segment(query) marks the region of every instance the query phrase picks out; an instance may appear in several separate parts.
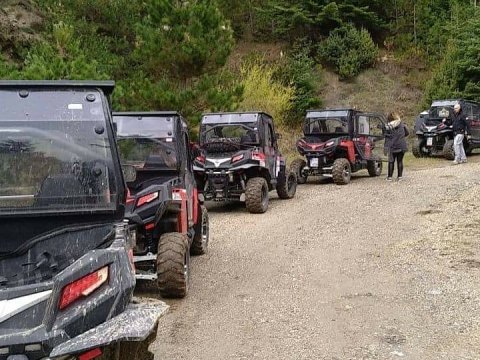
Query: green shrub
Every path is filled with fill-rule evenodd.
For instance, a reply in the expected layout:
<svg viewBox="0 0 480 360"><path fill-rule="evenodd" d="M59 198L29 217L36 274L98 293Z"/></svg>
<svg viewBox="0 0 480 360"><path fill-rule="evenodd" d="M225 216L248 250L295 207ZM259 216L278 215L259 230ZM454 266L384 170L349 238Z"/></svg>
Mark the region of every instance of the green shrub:
<svg viewBox="0 0 480 360"><path fill-rule="evenodd" d="M241 70L243 90L243 99L239 105L239 109L245 111L264 111L271 115L277 123L284 124L286 123L290 112L292 108L293 101L295 96L295 88L292 86L285 86L280 82L274 80L275 68L265 66L257 63L244 65Z"/></svg>
<svg viewBox="0 0 480 360"><path fill-rule="evenodd" d="M319 46L319 53L321 60L330 66L332 66L342 79L346 79L351 78L359 74L361 70L369 67L374 63L378 53L378 49L368 31L364 29L358 30L350 24L331 31L329 37Z"/></svg>
<svg viewBox="0 0 480 360"><path fill-rule="evenodd" d="M302 41L294 46L290 55L279 66L277 70L277 76L281 82L285 85L294 87L294 97L292 103L292 108L288 118L289 123L298 124L304 117L306 110L319 107L323 104L318 95L322 79L321 76L321 68L317 66L314 60L310 55L311 47L308 42Z"/></svg>

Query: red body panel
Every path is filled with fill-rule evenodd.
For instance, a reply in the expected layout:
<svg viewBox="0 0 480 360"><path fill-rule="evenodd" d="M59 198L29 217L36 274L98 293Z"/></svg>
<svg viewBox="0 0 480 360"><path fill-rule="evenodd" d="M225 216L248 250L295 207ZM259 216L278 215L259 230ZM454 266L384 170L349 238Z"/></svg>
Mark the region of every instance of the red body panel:
<svg viewBox="0 0 480 360"><path fill-rule="evenodd" d="M340 142L340 146L345 147L347 150L347 158L352 164L355 163L355 152L354 145L353 141L349 140L343 140Z"/></svg>

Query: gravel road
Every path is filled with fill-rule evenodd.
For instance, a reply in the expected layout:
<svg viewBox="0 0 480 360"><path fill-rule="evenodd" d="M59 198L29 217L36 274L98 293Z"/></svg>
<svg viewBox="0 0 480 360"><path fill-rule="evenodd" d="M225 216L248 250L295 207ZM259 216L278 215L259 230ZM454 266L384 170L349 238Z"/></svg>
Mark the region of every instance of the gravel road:
<svg viewBox="0 0 480 360"><path fill-rule="evenodd" d="M386 182L384 176L372 179L360 172L348 186L337 186L327 181L312 180L298 188L296 199L289 201L278 200L273 191L269 211L262 215L247 214L243 206L210 204L211 230L210 252L205 256L193 258L190 293L186 299L170 301L171 311L161 322L157 339L152 347L157 359L385 359L480 359L480 293L479 289L480 253L478 245L480 230L480 156L474 156L469 164L454 166L439 160L439 166L426 170L408 171L403 182Z"/></svg>

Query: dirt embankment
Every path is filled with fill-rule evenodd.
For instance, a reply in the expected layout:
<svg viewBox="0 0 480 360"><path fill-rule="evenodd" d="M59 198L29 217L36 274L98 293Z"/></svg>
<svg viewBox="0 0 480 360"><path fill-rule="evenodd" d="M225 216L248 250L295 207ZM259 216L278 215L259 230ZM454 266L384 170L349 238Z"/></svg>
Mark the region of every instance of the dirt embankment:
<svg viewBox="0 0 480 360"><path fill-rule="evenodd" d="M10 59L14 60L19 56L19 52L22 48L27 46L39 38L39 33L43 23L43 17L32 1L26 0L0 0L0 47L2 54Z"/></svg>
<svg viewBox="0 0 480 360"><path fill-rule="evenodd" d="M389 183L382 178L355 177L349 186L339 186L314 180L299 188L296 199L289 201L272 200L270 210L264 215L247 214L242 206L210 206L211 226L211 249L208 255L192 259L192 290L185 300L169 302L173 307L161 325L154 349L158 359L321 359L329 360L359 359L386 359L451 360L480 358L480 295L478 281L480 258L478 243L480 212L480 196L477 157L472 157L473 163L456 167L439 160L436 168L419 171L407 170L406 181Z"/></svg>

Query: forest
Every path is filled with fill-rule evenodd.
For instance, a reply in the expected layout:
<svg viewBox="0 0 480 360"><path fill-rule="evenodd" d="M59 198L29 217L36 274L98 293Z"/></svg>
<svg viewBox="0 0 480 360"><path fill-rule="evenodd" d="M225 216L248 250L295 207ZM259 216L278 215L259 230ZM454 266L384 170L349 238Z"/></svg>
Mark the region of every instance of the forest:
<svg viewBox="0 0 480 360"><path fill-rule="evenodd" d="M426 75L419 77L415 85L421 88L424 95L415 106L417 111L434 98L457 97L480 100L480 20L476 0L197 0L0 0L0 76L4 79L114 79L117 83L113 101L116 110L180 110L194 128L202 112L259 109L270 112L283 127L297 127L306 109L322 106L321 88L324 84L326 71L336 73L341 81L349 82L364 71L375 66L381 56L388 54L407 64L417 64ZM270 44L281 49L278 56L266 56L251 50L239 56L238 47L255 49L255 44Z"/></svg>

